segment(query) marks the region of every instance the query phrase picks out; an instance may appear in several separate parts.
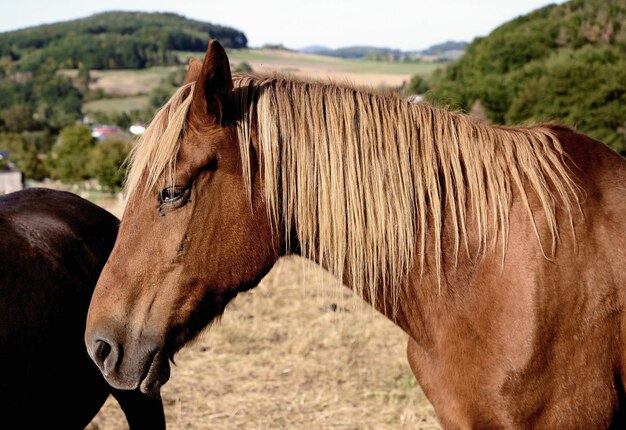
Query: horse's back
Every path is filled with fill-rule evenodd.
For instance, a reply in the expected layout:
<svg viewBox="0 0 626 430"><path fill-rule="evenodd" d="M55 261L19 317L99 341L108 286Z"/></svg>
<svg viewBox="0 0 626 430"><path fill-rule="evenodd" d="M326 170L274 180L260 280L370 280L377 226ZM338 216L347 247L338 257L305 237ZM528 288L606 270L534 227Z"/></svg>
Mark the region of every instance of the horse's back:
<svg viewBox="0 0 626 430"><path fill-rule="evenodd" d="M82 328L72 323L79 318L84 319L92 292L96 281L116 238L118 221L113 215L74 194L42 189L29 189L0 198L0 257L3 262L0 268L0 307L3 311L0 317L0 338L5 342L23 342L31 344L36 330L48 330L52 322L77 333ZM15 336L21 332L22 336Z"/></svg>
<svg viewBox="0 0 626 430"><path fill-rule="evenodd" d="M577 177L586 194L583 198L589 198L592 203L598 202L613 207L618 206L622 208L626 207L626 203L623 197L626 192L626 160L617 153L604 144L590 137L565 128L555 127L553 130L572 163L570 167L573 175Z"/></svg>
<svg viewBox="0 0 626 430"><path fill-rule="evenodd" d="M11 243L18 247L19 251L26 255L45 259L66 258L76 250L88 252L77 257L90 269L102 264L101 260L106 259L116 238L118 221L113 215L88 201L70 193L36 188L6 195L0 198L0 230L4 236L1 252L11 255L8 244Z"/></svg>

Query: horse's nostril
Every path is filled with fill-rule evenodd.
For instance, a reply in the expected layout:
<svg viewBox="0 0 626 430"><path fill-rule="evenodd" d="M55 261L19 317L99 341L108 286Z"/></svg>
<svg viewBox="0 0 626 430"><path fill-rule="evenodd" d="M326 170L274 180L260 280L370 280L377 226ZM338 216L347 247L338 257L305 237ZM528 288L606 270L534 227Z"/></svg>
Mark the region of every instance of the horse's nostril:
<svg viewBox="0 0 626 430"><path fill-rule="evenodd" d="M107 358L110 354L112 349L110 344L103 340L97 340L97 346L95 352L95 359L98 364L103 364Z"/></svg>
<svg viewBox="0 0 626 430"><path fill-rule="evenodd" d="M119 347L103 339L97 339L95 342L95 347L93 351L93 359L100 369L105 376L115 369L118 363L119 355Z"/></svg>

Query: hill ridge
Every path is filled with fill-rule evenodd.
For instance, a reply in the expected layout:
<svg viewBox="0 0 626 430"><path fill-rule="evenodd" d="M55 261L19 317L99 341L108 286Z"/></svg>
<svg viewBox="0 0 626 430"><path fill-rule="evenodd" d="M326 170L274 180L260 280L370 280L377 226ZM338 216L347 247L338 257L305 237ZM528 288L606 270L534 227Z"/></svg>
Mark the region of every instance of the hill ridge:
<svg viewBox="0 0 626 430"><path fill-rule="evenodd" d="M197 51L205 49L209 39L216 38L227 48L247 48L247 38L243 32L233 28L196 20L171 12L106 11L90 15L86 17L46 24L0 33L0 57L7 57L16 62L18 69L25 71L35 71L43 62L52 61L62 68L71 68L84 67L94 69L136 68L175 64L177 57L173 51Z"/></svg>
<svg viewBox="0 0 626 430"><path fill-rule="evenodd" d="M622 152L626 152L626 0L573 0L559 5L551 4L506 22L484 37L476 38L467 48L463 57L448 67L427 97L430 102L457 107L468 111L479 101L490 121L497 123L510 124L555 120L560 120Z"/></svg>

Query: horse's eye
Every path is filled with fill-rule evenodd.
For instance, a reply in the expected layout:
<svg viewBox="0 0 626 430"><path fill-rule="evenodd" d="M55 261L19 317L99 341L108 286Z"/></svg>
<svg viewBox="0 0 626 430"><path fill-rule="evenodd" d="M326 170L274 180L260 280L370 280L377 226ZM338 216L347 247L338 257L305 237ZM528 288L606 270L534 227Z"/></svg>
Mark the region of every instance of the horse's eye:
<svg viewBox="0 0 626 430"><path fill-rule="evenodd" d="M171 204L177 202L183 198L186 194L187 188L180 186L171 186L173 187L168 187L164 189L160 192L160 204Z"/></svg>

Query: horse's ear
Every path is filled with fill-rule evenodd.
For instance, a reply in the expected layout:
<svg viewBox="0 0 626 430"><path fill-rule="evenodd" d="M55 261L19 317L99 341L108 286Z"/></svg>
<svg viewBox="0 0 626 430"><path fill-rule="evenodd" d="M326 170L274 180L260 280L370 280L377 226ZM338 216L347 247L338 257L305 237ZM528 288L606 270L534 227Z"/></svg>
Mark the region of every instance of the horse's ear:
<svg viewBox="0 0 626 430"><path fill-rule="evenodd" d="M190 59L186 77L185 78L184 84L189 84L189 83L197 81L200 75L202 68L202 62L196 58L192 57Z"/></svg>
<svg viewBox="0 0 626 430"><path fill-rule="evenodd" d="M209 42L208 47L194 91L194 100L195 108L207 114L218 123L222 123L227 119L229 102L233 86L228 57L224 49L217 40L214 39Z"/></svg>

